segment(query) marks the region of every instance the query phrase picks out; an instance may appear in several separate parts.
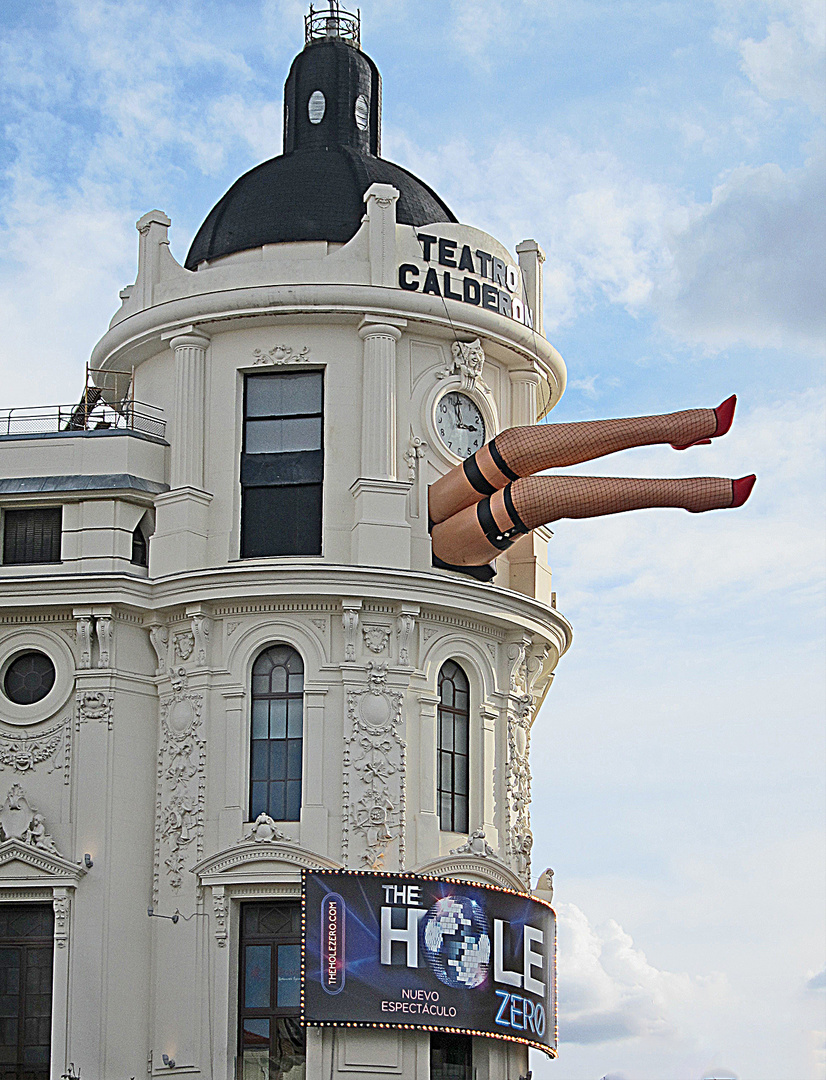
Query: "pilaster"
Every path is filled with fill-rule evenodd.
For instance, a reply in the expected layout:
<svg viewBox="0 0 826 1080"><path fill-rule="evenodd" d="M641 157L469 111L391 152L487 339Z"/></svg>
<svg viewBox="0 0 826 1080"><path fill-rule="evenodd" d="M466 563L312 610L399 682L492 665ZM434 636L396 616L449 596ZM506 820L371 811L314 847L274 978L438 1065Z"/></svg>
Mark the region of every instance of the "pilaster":
<svg viewBox="0 0 826 1080"><path fill-rule="evenodd" d="M369 230L369 253L372 285L394 287L397 270L396 249L396 207L400 194L399 190L390 185L375 183L369 187L364 196Z"/></svg>
<svg viewBox="0 0 826 1080"><path fill-rule="evenodd" d="M543 317L543 294L542 265L546 258L545 253L536 240L530 239L524 241L516 246L520 269L523 273L526 287L527 301L533 313L533 320L534 328L538 334L544 334Z"/></svg>

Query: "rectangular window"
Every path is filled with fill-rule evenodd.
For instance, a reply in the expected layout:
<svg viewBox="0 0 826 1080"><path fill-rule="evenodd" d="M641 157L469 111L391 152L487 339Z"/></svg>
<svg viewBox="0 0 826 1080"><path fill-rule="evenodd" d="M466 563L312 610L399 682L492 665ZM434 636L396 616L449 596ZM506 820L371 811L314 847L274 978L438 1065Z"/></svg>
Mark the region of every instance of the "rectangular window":
<svg viewBox="0 0 826 1080"><path fill-rule="evenodd" d="M461 1035L438 1032L432 1032L430 1038L430 1080L472 1080L472 1037L468 1035Z"/></svg>
<svg viewBox="0 0 826 1080"><path fill-rule="evenodd" d="M50 1080L50 1062L53 952L53 911L51 905L31 904L1 904L0 909L0 1078L24 1078L28 1080Z"/></svg>
<svg viewBox="0 0 826 1080"><path fill-rule="evenodd" d="M305 1034L300 1022L301 934L301 904L295 901L248 903L242 906L239 999L239 1076L244 1080L305 1080Z"/></svg>
<svg viewBox="0 0 826 1080"><path fill-rule="evenodd" d="M10 565L54 563L61 562L62 507L31 509L5 510L3 514L3 563Z"/></svg>
<svg viewBox="0 0 826 1080"><path fill-rule="evenodd" d="M245 384L243 450L241 464L242 505L241 538L241 558L287 555L321 555L321 526L323 470L323 372L291 372L246 375Z"/></svg>

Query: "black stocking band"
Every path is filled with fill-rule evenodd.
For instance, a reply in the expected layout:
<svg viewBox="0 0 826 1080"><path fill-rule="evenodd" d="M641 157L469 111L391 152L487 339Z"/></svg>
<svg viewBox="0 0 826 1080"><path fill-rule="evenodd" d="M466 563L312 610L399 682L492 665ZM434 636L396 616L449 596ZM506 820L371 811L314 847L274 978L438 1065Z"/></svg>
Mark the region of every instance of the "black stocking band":
<svg viewBox="0 0 826 1080"><path fill-rule="evenodd" d="M495 493L496 489L493 485L489 483L480 470L475 458L475 454L463 460L462 467L463 471L467 479L473 488L479 493L485 496L489 496Z"/></svg>
<svg viewBox="0 0 826 1080"><path fill-rule="evenodd" d="M488 448L494 463L501 473L509 478L509 480L514 481L520 478L518 474L511 469L507 464L496 446L495 438L488 444Z"/></svg>
<svg viewBox="0 0 826 1080"><path fill-rule="evenodd" d="M503 530L497 525L490 508L490 498L485 498L476 505L478 522L486 538L491 545L501 551L508 549L518 537L530 531L521 520L513 507L512 500L508 506L510 496L509 485L507 486L505 498L507 507L513 523L510 528Z"/></svg>

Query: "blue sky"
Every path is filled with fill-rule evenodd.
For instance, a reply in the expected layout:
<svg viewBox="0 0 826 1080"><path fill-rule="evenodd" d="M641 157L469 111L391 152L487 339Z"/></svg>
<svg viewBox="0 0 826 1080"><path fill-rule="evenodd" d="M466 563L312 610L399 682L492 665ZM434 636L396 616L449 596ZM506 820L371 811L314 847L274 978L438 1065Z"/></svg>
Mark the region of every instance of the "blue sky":
<svg viewBox="0 0 826 1080"><path fill-rule="evenodd" d="M443 3L363 1L363 42L384 78L384 153L433 185L461 219L510 245L532 236L546 248L545 331L569 364L569 387L551 421L626 415L716 404L733 391L741 398L734 430L724 441L680 455L661 447L630 452L579 471L663 475L759 473L755 494L742 511L694 516L671 510L557 525L551 547L554 587L576 634L533 733L535 868L555 867L560 923L560 1059L532 1061L536 1080L697 1080L709 1076L761 1080L807 1080L826 1076L824 1001L824 368L824 133L826 9L818 0L612 0L447 0ZM189 3L7 0L0 13L0 159L0 406L74 401L82 388L83 365L136 271L136 219L155 206L172 216L171 249L180 261L210 207L242 172L280 151L281 93L289 63L302 42L303 2Z"/></svg>

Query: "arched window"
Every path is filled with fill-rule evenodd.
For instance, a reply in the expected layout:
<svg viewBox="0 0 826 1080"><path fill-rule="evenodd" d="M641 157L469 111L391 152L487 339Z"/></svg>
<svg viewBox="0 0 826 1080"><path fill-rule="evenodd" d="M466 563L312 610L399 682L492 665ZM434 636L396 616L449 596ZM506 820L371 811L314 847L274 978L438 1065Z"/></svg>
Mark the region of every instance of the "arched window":
<svg viewBox="0 0 826 1080"><path fill-rule="evenodd" d="M290 646L280 644L269 647L256 658L252 671L252 710L250 794L250 820L255 820L262 812L279 821L299 821L301 801L304 667L300 655Z"/></svg>
<svg viewBox="0 0 826 1080"><path fill-rule="evenodd" d="M439 674L438 739L438 804L441 830L468 833L469 725L469 685L467 677L461 667L450 659L442 667Z"/></svg>

